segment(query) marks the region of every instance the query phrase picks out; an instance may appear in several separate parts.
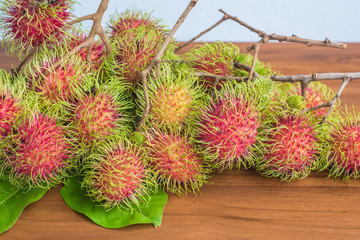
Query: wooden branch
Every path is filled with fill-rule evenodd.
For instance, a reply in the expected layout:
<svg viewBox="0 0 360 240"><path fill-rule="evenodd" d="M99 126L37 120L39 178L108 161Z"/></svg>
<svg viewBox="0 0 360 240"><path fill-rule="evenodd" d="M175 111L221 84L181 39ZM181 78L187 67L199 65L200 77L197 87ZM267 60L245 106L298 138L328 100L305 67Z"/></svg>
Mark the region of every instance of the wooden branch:
<svg viewBox="0 0 360 240"><path fill-rule="evenodd" d="M71 22L68 25L77 23L81 21L88 20L92 20L93 24L89 34L84 40L83 42L76 46L70 51L60 58L48 68L52 69L56 69L58 67L70 56L77 53L84 48L88 49L86 58L87 60L91 59L90 54L91 56L91 46L94 44L96 35L99 35L105 45L107 54L111 53L111 46L101 25L101 23L104 14L108 7L109 0L101 0L101 1L97 10L94 14L91 14L78 19ZM49 74L49 70L43 72L44 77ZM90 66L93 64L89 61Z"/></svg>
<svg viewBox="0 0 360 240"><path fill-rule="evenodd" d="M196 73L198 77L205 77L214 78L214 81L218 83L219 81L224 80L234 80L238 82L244 82L248 81L249 77L242 77L228 76L224 76L211 74L199 72Z"/></svg>
<svg viewBox="0 0 360 240"><path fill-rule="evenodd" d="M323 118L320 124L324 123L327 118L331 112L336 103L339 99L342 92L347 85L352 81L351 77L347 76L345 76L339 89L335 96L329 101L325 103L315 106L312 107L304 110L304 112L308 111L312 111L325 107L329 108L328 112L326 114Z"/></svg>
<svg viewBox="0 0 360 240"><path fill-rule="evenodd" d="M175 52L176 52L183 48L187 46L191 43L198 39L205 34L212 30L216 27L218 26L223 22L229 19L229 17L226 13L222 18L210 27L199 34L190 40L180 46L176 48Z"/></svg>
<svg viewBox="0 0 360 240"><path fill-rule="evenodd" d="M140 79L142 83L145 97L145 109L142 117L137 128L137 131L140 131L146 120L146 118L149 113L150 109L150 105L148 93L147 80L147 76L154 66L156 64L160 62L161 58L174 35L177 30L183 22L192 9L197 4L198 0L191 0L187 7L179 18L175 25L173 27L170 32L166 37L158 52L155 57L149 65L149 66L144 69L140 74Z"/></svg>
<svg viewBox="0 0 360 240"><path fill-rule="evenodd" d="M244 64L240 62L236 62L236 60L233 64L234 67L237 68L242 69L250 73L251 69L251 67ZM258 78L262 75L258 74L254 69L253 72L253 76L254 78Z"/></svg>
<svg viewBox="0 0 360 240"><path fill-rule="evenodd" d="M344 79L345 77L349 77L352 79L360 79L360 72L352 72L348 73L315 73L311 75L301 75L303 74L295 75L289 75L285 76L277 75L271 76L272 80L280 82L290 82L290 83L306 81L314 81L331 80L335 80Z"/></svg>
<svg viewBox="0 0 360 240"><path fill-rule="evenodd" d="M230 15L220 8L219 11L228 16L228 18L236 22L245 27L251 31L257 34L261 38L262 38L263 43L265 43L271 40L275 40L281 42L288 42L299 43L304 44L310 47L311 46L315 46L330 47L335 48L346 49L346 44L330 41L327 37L324 41L314 40L310 39L300 38L295 35L289 36L279 35L274 33L272 34L268 34L263 31L257 29L240 20L236 17ZM255 43L253 46L248 49L250 51L255 48Z"/></svg>
<svg viewBox="0 0 360 240"><path fill-rule="evenodd" d="M251 81L253 77L255 66L258 56L258 53L261 45L261 41L257 43L254 46L254 54L252 63L251 68L249 74L249 81Z"/></svg>
<svg viewBox="0 0 360 240"><path fill-rule="evenodd" d="M275 75L270 78L274 81L294 83L295 82L300 82L301 84L301 93L305 101L307 98L307 88L309 84L313 81L332 80L336 80L348 78L355 79L360 79L360 72L353 72L349 73L319 73L321 74L315 73L311 75L301 75L303 74L295 75L281 76Z"/></svg>

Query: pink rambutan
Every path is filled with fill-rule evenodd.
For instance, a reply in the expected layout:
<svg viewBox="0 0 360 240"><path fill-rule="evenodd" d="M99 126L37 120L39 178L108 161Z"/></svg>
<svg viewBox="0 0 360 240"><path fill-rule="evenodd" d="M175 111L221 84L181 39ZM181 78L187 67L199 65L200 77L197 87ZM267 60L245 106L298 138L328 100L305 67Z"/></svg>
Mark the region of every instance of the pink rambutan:
<svg viewBox="0 0 360 240"><path fill-rule="evenodd" d="M72 155L70 150L71 146L70 142L66 137L66 132L63 126L57 125L56 120L40 114L38 114L20 125L11 141L10 147L7 148L6 153L7 157L3 167L8 174L10 182L23 187L30 186L49 187L62 181L70 165L69 160Z"/></svg>
<svg viewBox="0 0 360 240"><path fill-rule="evenodd" d="M130 29L142 28L147 29L155 30L160 34L164 34L168 31L163 26L159 24L159 20L154 19L149 15L151 14L144 13L140 11L127 11L119 15L118 15L112 18L109 25L111 38L115 38L117 36L122 34L126 31Z"/></svg>
<svg viewBox="0 0 360 240"><path fill-rule="evenodd" d="M12 42L13 45L22 51L32 47L36 47L45 42L53 42L63 33L63 29L61 29L72 17L71 10L72 0L43 1L18 0L4 0L2 3L3 6L1 10L4 16L2 20L3 24L4 38L5 42Z"/></svg>
<svg viewBox="0 0 360 240"><path fill-rule="evenodd" d="M151 62L155 56L159 49L164 39L164 35L159 34L155 31L149 31L145 32L144 29L133 29L125 32L118 38L114 42L114 63L107 67L112 71L116 70L117 74L125 78L125 81L134 85L136 84L139 76L140 72L148 66Z"/></svg>
<svg viewBox="0 0 360 240"><path fill-rule="evenodd" d="M360 127L357 120L352 116L348 114L342 122L337 124L333 123L329 131L330 137L326 145L329 147L324 149L324 155L327 159L326 158L327 165L331 166L329 175L336 178L341 177L344 179L355 178L359 178L360 176Z"/></svg>
<svg viewBox="0 0 360 240"><path fill-rule="evenodd" d="M14 98L10 92L6 91L7 92L3 92L0 96L0 139L10 133L15 122L15 121L20 114L22 109L19 103L19 99Z"/></svg>
<svg viewBox="0 0 360 240"><path fill-rule="evenodd" d="M58 66L55 70L51 71L45 76L35 73L31 80L31 84L36 92L40 93L43 98L52 103L62 102L66 102L73 103L77 101L77 97L74 93L76 89L80 89L82 82L81 76L79 73L80 71L75 68L72 64L68 64L65 66ZM46 63L45 66L41 68L41 72L48 68Z"/></svg>
<svg viewBox="0 0 360 240"><path fill-rule="evenodd" d="M306 108L310 108L315 106L320 105L330 100L332 94L333 94L331 89L327 86L325 84L318 82L316 82L311 84L311 85L307 87L307 91ZM318 116L319 117L323 117L326 113L328 110L325 108L321 108L316 110L314 115ZM301 88L299 85L297 88L297 94L301 96Z"/></svg>
<svg viewBox="0 0 360 240"><path fill-rule="evenodd" d="M192 143L189 135L185 134L181 135L180 133L167 133L153 129L151 133L147 133L147 141L145 146L148 151L148 157L151 165L161 186L165 188L168 191L179 195L184 194L191 190L194 194L201 187L206 180L207 176L206 175L207 171L205 167L202 159Z"/></svg>
<svg viewBox="0 0 360 240"><path fill-rule="evenodd" d="M147 169L143 156L137 148L135 148L128 144L125 146L121 143L117 147L110 149L106 149L96 156L89 164L88 169L84 174L84 179L81 186L86 189L87 195L97 202L101 202L105 207L110 208L119 205L130 209L142 202L147 200L147 196L150 190L149 186L153 181L150 176L150 170Z"/></svg>
<svg viewBox="0 0 360 240"><path fill-rule="evenodd" d="M104 57L104 52L105 46L102 42L98 40L92 45L91 50L91 56L90 58L92 62L93 69L98 70L103 61ZM85 39L87 37L86 34L76 33L71 39L69 43L68 48L70 50L74 48L76 46L82 43ZM83 62L85 62L87 57L87 50L88 49L84 48L78 52L78 54Z"/></svg>
<svg viewBox="0 0 360 240"><path fill-rule="evenodd" d="M109 94L103 93L99 93L94 96L90 94L80 101L75 111L73 121L76 128L78 132L80 139L88 144L96 142L102 139L106 136L113 134L118 126L118 121L121 116L117 110L119 107Z"/></svg>
<svg viewBox="0 0 360 240"><path fill-rule="evenodd" d="M234 68L233 67L234 56L239 53L239 49L234 45L229 43L215 42L217 43L205 44L197 49L191 49L187 55L194 69L197 71L204 73L221 76L229 76L233 75ZM208 77L204 77L204 83L206 87L214 87L214 78Z"/></svg>
<svg viewBox="0 0 360 240"><path fill-rule="evenodd" d="M317 152L318 146L317 131L315 126L306 115L301 116L289 115L290 116L279 117L272 127L273 128L267 130L266 135L267 139L263 144L262 160L258 163L257 168L264 175L272 177L279 177L283 180L292 180L298 178L305 178L314 167L317 159Z"/></svg>
<svg viewBox="0 0 360 240"><path fill-rule="evenodd" d="M211 100L210 104L204 112L200 123L199 130L198 139L204 150L204 154L207 160L214 164L215 167L221 169L232 168L235 164L239 167L243 164L246 168L251 162L251 150L257 139L259 124L260 124L259 115L255 106L251 104L251 102L240 96L227 95L220 97L215 101Z"/></svg>

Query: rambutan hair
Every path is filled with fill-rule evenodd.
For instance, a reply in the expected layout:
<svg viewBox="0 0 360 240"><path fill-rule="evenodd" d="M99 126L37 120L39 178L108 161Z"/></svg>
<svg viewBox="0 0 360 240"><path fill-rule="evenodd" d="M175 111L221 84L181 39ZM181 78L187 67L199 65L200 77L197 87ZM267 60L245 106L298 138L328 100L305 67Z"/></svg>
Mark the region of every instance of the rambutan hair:
<svg viewBox="0 0 360 240"><path fill-rule="evenodd" d="M105 147L101 147L98 152L91 155L86 159L85 170L83 173L84 179L81 186L86 190L87 196L103 205L106 209L110 209L114 207L121 207L129 209L134 209L138 208L140 204L148 202L150 198L149 194L156 190L156 185L151 170L147 169L147 164L144 157L143 151L126 140L115 144L110 144Z"/></svg>
<svg viewBox="0 0 360 240"><path fill-rule="evenodd" d="M63 28L73 17L71 11L73 0L44 1L14 0L2 0L1 2L2 8L0 9L3 16L0 20L3 34L3 41L10 45L10 52L18 51L21 57L21 52L26 52L33 48L45 43L51 44L57 42L60 36L64 34L65 30Z"/></svg>

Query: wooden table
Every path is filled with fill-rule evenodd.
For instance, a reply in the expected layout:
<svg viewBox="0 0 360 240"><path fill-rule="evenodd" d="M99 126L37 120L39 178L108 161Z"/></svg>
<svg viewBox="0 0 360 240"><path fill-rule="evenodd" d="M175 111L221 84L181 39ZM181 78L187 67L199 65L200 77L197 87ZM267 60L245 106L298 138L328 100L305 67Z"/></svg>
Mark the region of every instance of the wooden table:
<svg viewBox="0 0 360 240"><path fill-rule="evenodd" d="M61 240L74 239L127 239L182 239L335 239L360 239L360 183L358 179L351 182L335 181L327 178L325 173L312 173L307 179L295 181L289 183L263 177L253 170L241 171L234 170L216 174L211 180L212 184L208 184L201 189L201 194L197 196L189 195L181 198L170 194L164 213L162 226L155 229L150 225L141 225L131 226L121 229L105 229L96 225L82 215L75 212L65 205L59 193L60 186L50 190L42 199L26 208L17 222L12 228L0 236L0 239L57 239ZM292 74L318 72L339 72L360 71L360 44L349 44L347 50L310 47L293 44L266 44L261 47L260 60L272 63L273 68L280 71L284 74ZM355 104L357 109L360 105L360 81L353 81L345 90L341 99L344 104ZM7 58L1 53L0 66L8 70L12 64L16 64L16 60ZM340 81L333 81L328 83L335 91L339 86ZM242 43L239 45L244 53L248 44Z"/></svg>

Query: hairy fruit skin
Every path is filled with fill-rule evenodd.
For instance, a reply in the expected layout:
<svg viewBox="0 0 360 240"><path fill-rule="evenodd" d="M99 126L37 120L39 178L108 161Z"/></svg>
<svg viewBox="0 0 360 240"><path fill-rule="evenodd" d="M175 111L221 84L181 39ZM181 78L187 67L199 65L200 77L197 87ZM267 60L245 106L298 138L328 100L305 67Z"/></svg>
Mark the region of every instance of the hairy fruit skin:
<svg viewBox="0 0 360 240"><path fill-rule="evenodd" d="M19 100L13 97L12 97L10 92L5 92L1 95L0 102L0 140L9 133L10 133L15 122L17 118L20 114L22 109L19 103Z"/></svg>
<svg viewBox="0 0 360 240"><path fill-rule="evenodd" d="M122 34L128 30L132 29L141 28L155 30L160 34L164 34L167 32L163 26L159 25L159 21L155 19L152 19L152 18L149 14L143 13L140 11L127 11L115 17L114 17L110 20L109 29L110 29L109 33L112 39Z"/></svg>
<svg viewBox="0 0 360 240"><path fill-rule="evenodd" d="M206 170L200 155L196 150L191 142L186 137L182 137L179 133L166 133L159 131L151 133L147 133L147 138L146 147L148 150L148 157L153 170L156 174L159 184L169 192L179 195L185 194L189 191L196 193L206 180Z"/></svg>
<svg viewBox="0 0 360 240"><path fill-rule="evenodd" d="M200 125L198 137L200 143L205 150L204 151L207 156L208 161L212 162L216 168L223 169L231 168L235 165L239 167L242 165L247 166L250 160L245 160L250 158L252 145L253 146L257 139L259 123L257 110L250 102L241 97L225 97L216 101L212 101L209 107L202 118Z"/></svg>
<svg viewBox="0 0 360 240"><path fill-rule="evenodd" d="M70 165L68 161L72 154L69 141L66 137L64 127L57 125L56 120L39 114L20 126L17 130L17 134L13 137L11 146L7 151L7 159L4 164L5 170L9 175L10 182L16 185L23 187L29 186L48 187L54 184L60 183L65 175Z"/></svg>
<svg viewBox="0 0 360 240"><path fill-rule="evenodd" d="M55 70L51 71L48 75L44 76L37 74L33 77L34 79L30 84L34 86L34 90L39 93L45 100L51 103L63 102L74 103L77 101L77 97L74 93L74 89L80 89L82 82L81 75L79 75L79 71L71 64L67 64L66 66L58 66ZM47 69L47 64L45 64L42 70Z"/></svg>
<svg viewBox="0 0 360 240"><path fill-rule="evenodd" d="M124 76L126 82L131 84L131 85L135 86L138 80L140 72L148 66L154 58L159 50L164 39L164 35L159 34L155 31L145 31L145 29L132 29L124 32L121 36L121 38L116 38L113 42L115 51L114 62L111 68L115 69L118 75Z"/></svg>
<svg viewBox="0 0 360 240"><path fill-rule="evenodd" d="M74 117L73 122L79 140L85 144L86 146L90 146L98 142L115 133L116 129L119 125L119 121L121 117L120 113L118 111L119 106L117 104L110 95L104 92L101 92L95 95L90 94L80 101L74 113Z"/></svg>
<svg viewBox="0 0 360 240"><path fill-rule="evenodd" d="M350 122L350 121L343 123L333 129L330 134L329 146L330 146L329 153L329 164L332 165L329 175L336 178L341 176L343 179L356 178L360 177L359 170L360 172L360 128L355 121Z"/></svg>
<svg viewBox="0 0 360 240"><path fill-rule="evenodd" d="M66 0L53 1L52 3L48 3L41 7L37 1L21 0L5 0L5 6L2 10L5 15L5 19L2 19L5 33L4 38L13 42L14 46L17 46L21 50L38 46L43 43L55 40L64 32L60 29L72 18L71 9L72 1Z"/></svg>
<svg viewBox="0 0 360 240"><path fill-rule="evenodd" d="M215 42L217 43L205 44L198 49L194 49L190 50L187 56L191 63L193 68L197 71L210 74L221 76L232 76L234 69L232 63L236 54L238 54L239 50L237 47L229 43ZM208 77L204 77L203 80L204 85L208 88L214 87L214 78ZM218 90L221 86L217 86Z"/></svg>
<svg viewBox="0 0 360 240"><path fill-rule="evenodd" d="M148 185L150 180L149 175L149 171L144 162L142 154L140 154L139 150L122 144L120 144L116 147L105 151L99 155L97 159L90 163L89 169L85 174L85 178L81 186L87 190L87 195L97 202L101 202L106 208L111 208L119 205L131 209L133 204L138 205L141 201L145 199L148 194Z"/></svg>
<svg viewBox="0 0 360 240"><path fill-rule="evenodd" d="M264 150L262 163L258 164L257 168L263 175L274 177L279 177L283 180L292 180L298 178L305 178L314 167L317 156L317 139L315 127L311 121L306 116L299 116L291 115L279 118L277 121L267 133L267 139L264 144Z"/></svg>

